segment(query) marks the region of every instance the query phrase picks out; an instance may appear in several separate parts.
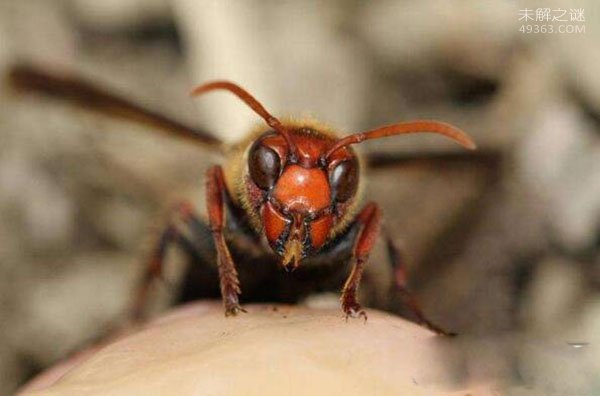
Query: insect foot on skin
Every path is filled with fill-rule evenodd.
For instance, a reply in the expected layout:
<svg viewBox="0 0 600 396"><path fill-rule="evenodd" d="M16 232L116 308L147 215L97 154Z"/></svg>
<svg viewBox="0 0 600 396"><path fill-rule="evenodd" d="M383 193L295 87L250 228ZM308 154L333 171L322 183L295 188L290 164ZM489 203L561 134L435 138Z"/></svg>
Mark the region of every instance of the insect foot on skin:
<svg viewBox="0 0 600 396"><path fill-rule="evenodd" d="M289 296L305 294L312 288L321 290L341 286L341 307L346 318L368 318L356 297L365 265L380 233L382 212L375 202L362 203L364 161L351 146L364 141L398 135L428 132L443 135L470 150L476 146L469 136L454 126L437 121L421 120L397 123L342 137L330 128L312 120L281 120L270 114L258 100L240 86L228 81L213 81L192 90L193 97L219 90L234 94L264 120L264 125L235 145L227 146L211 134L182 124L163 115L145 108L76 77L54 74L25 65L12 68L10 76L14 86L21 90L35 91L66 99L93 110L145 124L154 128L221 150L225 157L224 164L211 167L206 174L206 201L208 221L202 221L189 203L179 205L151 253L146 273L139 288L133 310L140 317L150 282L161 274L167 246L177 243L200 262L206 275L215 270L226 316L244 312L239 302L242 286L238 270L243 269L253 285L250 295L260 299L286 300ZM394 270L397 289L421 323L440 334L450 334L426 319L415 299L407 290L403 265L393 240L385 233L381 233L387 244ZM259 263L249 264L250 250L259 253L260 260L277 262L280 270L299 272L306 266L306 271L297 279L281 280L280 275L266 276Z"/></svg>

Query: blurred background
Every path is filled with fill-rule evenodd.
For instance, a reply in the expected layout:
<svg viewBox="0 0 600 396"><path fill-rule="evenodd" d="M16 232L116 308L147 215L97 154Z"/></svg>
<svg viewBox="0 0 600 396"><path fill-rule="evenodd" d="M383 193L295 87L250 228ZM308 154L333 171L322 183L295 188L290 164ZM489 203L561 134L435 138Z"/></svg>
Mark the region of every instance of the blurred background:
<svg viewBox="0 0 600 396"><path fill-rule="evenodd" d="M274 115L311 115L349 133L401 120L431 118L451 122L468 131L480 147L479 156L441 167L384 165L368 174L368 197L382 204L386 226L406 250L411 284L432 319L464 335L465 349L455 357L457 370L475 380L493 376L513 394L600 395L600 99L600 4L592 0L516 1L381 0L376 2L348 1L86 0L0 0L0 72L4 75L11 64L25 61L60 71L72 71L188 123L198 125L229 141L239 140L258 118L229 95L216 95L191 101L188 91L207 79L226 78L240 83L260 99ZM96 339L123 320L132 292L142 272L144 254L172 204L190 198L203 213L203 175L208 166L221 160L216 154L128 123L107 119L38 95L17 95L3 84L0 95L0 394L9 394L31 376ZM392 153L450 152L456 147L434 136L396 138L364 144L362 150ZM584 26L585 31L539 34L520 31L522 25ZM363 290L367 305L389 298L389 289ZM567 21L535 21L537 9L544 7ZM182 254L171 252L169 276L177 280ZM168 304L169 294L157 287L158 310ZM577 10L583 10L583 20L570 21Z"/></svg>

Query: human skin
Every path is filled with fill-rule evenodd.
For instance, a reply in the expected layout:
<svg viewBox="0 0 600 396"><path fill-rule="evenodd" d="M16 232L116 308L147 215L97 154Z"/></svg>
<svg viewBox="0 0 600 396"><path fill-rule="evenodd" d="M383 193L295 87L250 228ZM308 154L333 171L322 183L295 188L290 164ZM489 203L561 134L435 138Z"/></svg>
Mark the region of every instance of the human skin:
<svg viewBox="0 0 600 396"><path fill-rule="evenodd" d="M487 388L466 389L451 382L451 362L444 352L445 346L454 340L435 335L426 329L392 315L373 310L368 311L368 322L361 318L345 320L337 310L278 305L247 305L248 313L226 318L220 304L203 302L186 306L170 312L147 325L102 346L85 351L43 373L23 388L21 395L167 395L339 395L469 395L489 394Z"/></svg>

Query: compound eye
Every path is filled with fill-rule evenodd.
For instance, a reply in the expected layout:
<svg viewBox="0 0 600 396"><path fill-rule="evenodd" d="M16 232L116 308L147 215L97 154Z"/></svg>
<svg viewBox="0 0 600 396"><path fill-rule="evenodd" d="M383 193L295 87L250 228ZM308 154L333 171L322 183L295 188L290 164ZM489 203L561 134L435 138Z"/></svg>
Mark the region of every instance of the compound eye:
<svg viewBox="0 0 600 396"><path fill-rule="evenodd" d="M344 202L353 197L356 192L358 184L358 165L355 159L344 161L335 166L335 167L330 173L330 187L331 185L333 195L338 202Z"/></svg>
<svg viewBox="0 0 600 396"><path fill-rule="evenodd" d="M256 185L263 190L268 190L272 188L279 176L281 168L281 162L277 153L259 142L257 142L252 148L249 157L248 163L250 176Z"/></svg>

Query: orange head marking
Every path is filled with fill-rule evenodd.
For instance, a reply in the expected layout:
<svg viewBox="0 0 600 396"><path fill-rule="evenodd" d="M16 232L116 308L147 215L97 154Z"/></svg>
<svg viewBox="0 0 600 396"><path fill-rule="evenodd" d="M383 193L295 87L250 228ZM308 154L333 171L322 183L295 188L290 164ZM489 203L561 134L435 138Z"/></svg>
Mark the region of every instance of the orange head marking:
<svg viewBox="0 0 600 396"><path fill-rule="evenodd" d="M452 125L435 121L421 120L394 124L336 139L316 129L283 124L273 116L251 95L238 85L225 81L215 81L198 87L191 94L197 95L210 91L220 89L233 93L264 119L273 130L265 133L252 144L248 152L247 175L244 180L245 192L252 207L248 209L256 212L261 221L266 238L273 250L283 258L283 265L288 269L297 268L301 259L316 252L326 245L336 225L345 221L352 215L348 208L355 202L359 181L359 168L357 156L348 146L367 140L402 134L427 132L440 134L454 140L468 149L475 149L475 144L467 134Z"/></svg>
<svg viewBox="0 0 600 396"><path fill-rule="evenodd" d="M284 207L291 211L305 214L314 213L325 209L329 206L331 197L329 182L326 174L322 169L316 168L306 168L293 164L288 166L281 174L277 183L274 187L272 196Z"/></svg>

